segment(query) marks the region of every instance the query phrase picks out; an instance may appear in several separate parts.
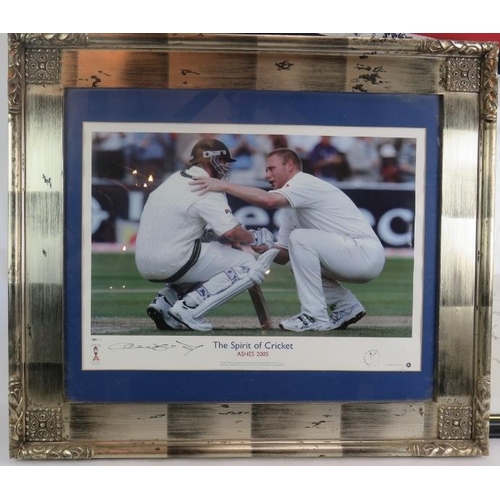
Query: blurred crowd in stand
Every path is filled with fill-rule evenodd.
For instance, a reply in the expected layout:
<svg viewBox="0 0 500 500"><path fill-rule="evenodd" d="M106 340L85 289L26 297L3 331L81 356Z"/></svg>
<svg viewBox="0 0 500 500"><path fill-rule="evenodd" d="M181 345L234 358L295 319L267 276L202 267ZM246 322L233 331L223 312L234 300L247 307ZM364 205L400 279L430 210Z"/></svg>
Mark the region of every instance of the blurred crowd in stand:
<svg viewBox="0 0 500 500"><path fill-rule="evenodd" d="M201 134L101 132L92 134L92 171L94 182L108 179L138 186L159 183L172 173L188 167L192 146L202 137L214 137L224 142L236 160L230 179L237 183L254 184L264 181L266 156L271 150L282 147L294 149L302 158L304 171L332 182L359 185L377 182L388 183L413 183L415 178L416 152L416 140L403 138L309 136L287 135Z"/></svg>

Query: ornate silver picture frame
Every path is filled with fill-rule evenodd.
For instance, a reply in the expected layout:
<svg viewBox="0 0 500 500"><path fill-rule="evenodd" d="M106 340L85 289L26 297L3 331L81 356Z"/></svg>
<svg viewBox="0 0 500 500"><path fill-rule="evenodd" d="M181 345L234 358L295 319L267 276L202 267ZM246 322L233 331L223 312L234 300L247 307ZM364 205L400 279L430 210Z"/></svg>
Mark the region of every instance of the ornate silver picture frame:
<svg viewBox="0 0 500 500"><path fill-rule="evenodd" d="M299 35L133 34L10 34L8 91L10 156L9 201L9 385L10 457L17 459L52 459L205 457L480 456L488 455L491 353L493 204L496 145L498 48L497 44L423 39L357 39ZM118 93L130 90L176 90L303 94L335 95L340 100L356 94L394 99L433 96L439 103L439 133L425 141L438 146L436 204L432 216L437 230L433 288L422 292L436 298L431 305L436 317L431 331L423 332L432 339L432 369L432 396L422 399L307 399L291 401L236 400L192 401L131 400L76 399L68 394L75 372L68 378L68 359L74 357L73 324L66 314L81 289L72 285L67 270L71 233L68 229L68 157L71 151L67 96L72 89ZM109 370L110 381L118 376Z"/></svg>

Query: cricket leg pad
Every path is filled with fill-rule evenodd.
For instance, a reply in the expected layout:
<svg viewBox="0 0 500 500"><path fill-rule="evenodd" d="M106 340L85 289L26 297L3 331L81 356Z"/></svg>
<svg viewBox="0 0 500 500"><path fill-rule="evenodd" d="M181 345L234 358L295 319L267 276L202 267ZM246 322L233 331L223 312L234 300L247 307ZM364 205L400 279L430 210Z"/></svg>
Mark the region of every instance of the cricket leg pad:
<svg viewBox="0 0 500 500"><path fill-rule="evenodd" d="M196 310L193 314L194 318L199 319L212 310L253 286L262 282L272 262L280 250L272 249L259 256L252 267L244 266L239 266L231 268L215 276L185 297L185 303L190 306L195 306Z"/></svg>

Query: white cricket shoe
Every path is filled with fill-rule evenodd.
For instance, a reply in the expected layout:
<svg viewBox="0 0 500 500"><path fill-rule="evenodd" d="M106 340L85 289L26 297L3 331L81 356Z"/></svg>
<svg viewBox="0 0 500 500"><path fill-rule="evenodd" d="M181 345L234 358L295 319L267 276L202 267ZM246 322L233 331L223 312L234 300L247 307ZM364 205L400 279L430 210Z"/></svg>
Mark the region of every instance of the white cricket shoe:
<svg viewBox="0 0 500 500"><path fill-rule="evenodd" d="M213 325L211 323L205 322L200 319L195 318L194 315L196 308L191 308L186 305L183 300L178 300L172 307L169 312L173 319L177 320L192 330L203 331L210 331L213 329Z"/></svg>
<svg viewBox="0 0 500 500"><path fill-rule="evenodd" d="M338 309L334 309L331 314L330 319L332 323L334 329L346 329L350 325L355 323L361 319L366 315L366 312L362 305L358 302L355 303Z"/></svg>
<svg viewBox="0 0 500 500"><path fill-rule="evenodd" d="M327 321L318 320L306 314L301 313L283 321L279 323L279 327L284 330L292 331L296 332L309 331L319 331L332 330L333 328L331 322Z"/></svg>
<svg viewBox="0 0 500 500"><path fill-rule="evenodd" d="M158 330L183 330L184 325L169 315L169 311L174 302L170 303L167 297L160 292L157 295L149 305L146 311L148 315L155 323Z"/></svg>

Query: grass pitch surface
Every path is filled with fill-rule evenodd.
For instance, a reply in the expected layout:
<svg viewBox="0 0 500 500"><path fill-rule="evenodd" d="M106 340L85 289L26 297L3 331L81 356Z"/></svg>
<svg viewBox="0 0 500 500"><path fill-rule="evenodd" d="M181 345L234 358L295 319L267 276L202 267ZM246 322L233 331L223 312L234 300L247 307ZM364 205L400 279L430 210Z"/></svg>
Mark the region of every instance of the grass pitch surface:
<svg viewBox="0 0 500 500"><path fill-rule="evenodd" d="M157 331L153 323L146 315L146 308L162 285L145 281L136 270L133 253L94 253L92 257L92 332L103 334L139 334L152 335L166 333ZM388 258L382 275L371 283L347 285L365 306L368 315L359 322L343 331L311 332L306 335L337 336L370 336L405 337L411 335L413 258ZM273 264L270 273L261 287L276 328L281 318L292 316L301 311L294 280L289 267ZM218 334L256 335L260 329L249 294L243 292L212 312L207 319L213 322ZM282 330L267 330L265 335L284 335ZM194 332L184 331L189 334Z"/></svg>

